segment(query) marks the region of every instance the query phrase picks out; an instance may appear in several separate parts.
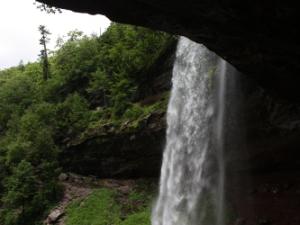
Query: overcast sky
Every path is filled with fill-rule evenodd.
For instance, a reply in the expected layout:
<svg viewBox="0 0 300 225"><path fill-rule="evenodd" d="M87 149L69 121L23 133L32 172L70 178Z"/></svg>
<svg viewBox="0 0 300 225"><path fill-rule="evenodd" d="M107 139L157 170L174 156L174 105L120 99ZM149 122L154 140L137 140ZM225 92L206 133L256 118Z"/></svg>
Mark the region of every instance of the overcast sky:
<svg viewBox="0 0 300 225"><path fill-rule="evenodd" d="M101 15L94 16L86 14L76 13L64 10L61 14L49 14L42 12L33 5L34 0L0 0L0 69L3 69L12 66L18 65L21 59L25 63L36 60L41 48L39 44L39 40L40 36L38 30L39 25L45 25L51 33L49 47L51 50L54 48L57 38L64 35L70 31L76 29L83 31L86 34L90 34L94 33L99 34L101 27L102 33L109 25L110 21L105 17Z"/></svg>

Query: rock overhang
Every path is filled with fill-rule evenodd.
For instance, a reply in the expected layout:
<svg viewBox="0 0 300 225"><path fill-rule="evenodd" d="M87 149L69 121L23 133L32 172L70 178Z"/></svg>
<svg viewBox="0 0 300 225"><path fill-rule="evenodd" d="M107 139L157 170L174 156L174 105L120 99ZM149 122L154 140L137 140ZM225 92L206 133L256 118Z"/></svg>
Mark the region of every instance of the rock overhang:
<svg viewBox="0 0 300 225"><path fill-rule="evenodd" d="M50 5L79 12L105 15L113 21L148 27L188 37L193 40L203 44L229 62L243 73L250 76L266 89L274 95L294 101L300 101L300 93L299 89L300 81L300 29L300 8L297 3L291 1L251 0L240 1L236 0L188 0L184 1L156 0L104 0L100 1L90 0L81 1L61 0L37 0Z"/></svg>

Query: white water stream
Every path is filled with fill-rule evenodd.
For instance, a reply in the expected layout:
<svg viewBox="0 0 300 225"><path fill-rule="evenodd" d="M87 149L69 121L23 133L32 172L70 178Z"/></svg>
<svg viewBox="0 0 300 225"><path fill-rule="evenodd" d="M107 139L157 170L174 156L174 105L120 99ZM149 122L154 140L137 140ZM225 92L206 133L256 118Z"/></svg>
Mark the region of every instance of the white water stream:
<svg viewBox="0 0 300 225"><path fill-rule="evenodd" d="M225 92L225 85L226 63L222 60L217 60L217 56L210 52L202 45L193 42L186 38L181 37L177 49L176 58L173 70L173 86L167 114L167 125L168 123L166 146L164 152L161 174L159 194L157 201L152 214L152 225L220 225L224 224L224 198L225 170L223 150L224 140L223 131Z"/></svg>

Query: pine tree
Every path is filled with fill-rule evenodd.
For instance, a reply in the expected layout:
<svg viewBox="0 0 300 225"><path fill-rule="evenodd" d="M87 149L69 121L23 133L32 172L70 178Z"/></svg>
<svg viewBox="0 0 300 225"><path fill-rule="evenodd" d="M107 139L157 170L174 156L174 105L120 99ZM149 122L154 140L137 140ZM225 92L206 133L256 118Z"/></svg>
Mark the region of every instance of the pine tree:
<svg viewBox="0 0 300 225"><path fill-rule="evenodd" d="M40 24L39 29L41 36L40 41L40 45L42 45L43 49L42 49L40 54L41 60L43 67L43 76L44 80L47 80L50 76L50 71L48 57L47 47L46 45L49 41L48 35L52 34L46 29L47 28L43 25L41 25Z"/></svg>

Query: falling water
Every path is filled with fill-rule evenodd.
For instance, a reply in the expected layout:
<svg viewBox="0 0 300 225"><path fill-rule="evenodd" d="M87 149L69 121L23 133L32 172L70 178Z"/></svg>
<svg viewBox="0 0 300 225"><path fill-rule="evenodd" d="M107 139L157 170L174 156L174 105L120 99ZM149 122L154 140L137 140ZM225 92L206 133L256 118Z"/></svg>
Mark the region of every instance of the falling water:
<svg viewBox="0 0 300 225"><path fill-rule="evenodd" d="M217 204L216 215L216 221L217 225L224 225L224 198L225 178L225 174L224 151L224 144L225 146L223 129L224 127L225 106L226 88L225 90L226 84L226 79L225 74L226 76L227 63L223 60L219 58L219 72L217 82L217 90L216 88L217 96L216 101L217 113L215 127L216 127L215 131L216 141L217 157L218 167L219 175L218 173L217 197L216 206Z"/></svg>
<svg viewBox="0 0 300 225"><path fill-rule="evenodd" d="M212 54L202 45L193 42L186 38L181 37L177 48L176 59L173 70L173 87L167 113L167 124L168 124L166 145L163 158L159 194L157 201L152 214L152 225L222 225L224 218L223 212L224 192L224 182L225 178L223 154L223 128L224 112L225 75L226 65L223 60L218 65L216 55ZM217 73L218 84L214 85L214 78ZM215 107L217 103L220 107Z"/></svg>

